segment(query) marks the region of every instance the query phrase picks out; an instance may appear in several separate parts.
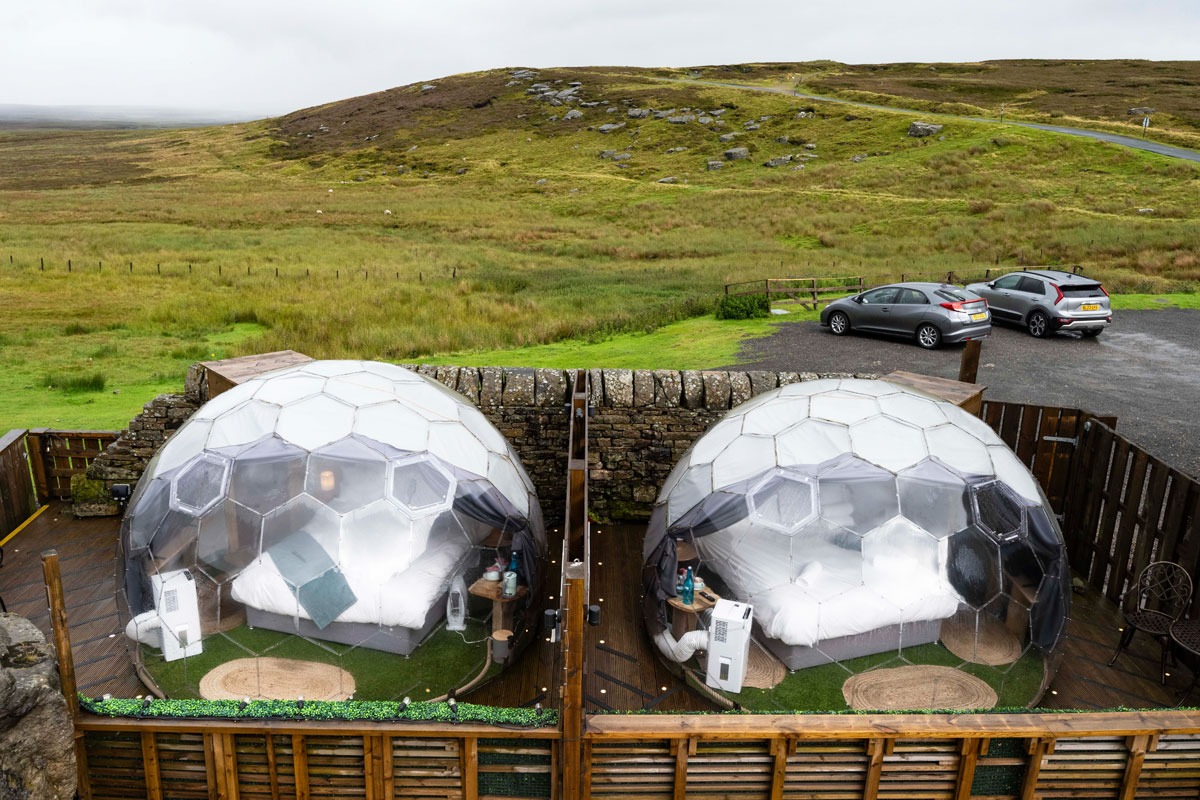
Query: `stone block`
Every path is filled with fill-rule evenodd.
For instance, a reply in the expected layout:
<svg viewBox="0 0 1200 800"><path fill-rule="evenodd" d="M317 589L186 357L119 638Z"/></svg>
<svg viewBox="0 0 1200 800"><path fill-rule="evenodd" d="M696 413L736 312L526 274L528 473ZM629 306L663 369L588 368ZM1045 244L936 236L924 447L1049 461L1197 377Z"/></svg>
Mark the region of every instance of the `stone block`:
<svg viewBox="0 0 1200 800"><path fill-rule="evenodd" d="M646 370L633 370L633 404L635 408L645 408L654 406L655 384L653 372Z"/></svg>
<svg viewBox="0 0 1200 800"><path fill-rule="evenodd" d="M485 367L480 369L481 386L480 391L480 406L485 407L502 405L503 395L503 387L504 377L502 368L494 367Z"/></svg>
<svg viewBox="0 0 1200 800"><path fill-rule="evenodd" d="M735 407L749 400L752 395L752 387L750 379L747 373L743 372L729 372L728 377L730 392L730 408Z"/></svg>
<svg viewBox="0 0 1200 800"><path fill-rule="evenodd" d="M751 393L753 397L763 393L777 388L778 384L779 374L774 372L757 370L745 373L749 378L751 385Z"/></svg>
<svg viewBox="0 0 1200 800"><path fill-rule="evenodd" d="M503 404L507 406L533 406L535 398L535 378L533 369L529 368L509 369L504 370Z"/></svg>
<svg viewBox="0 0 1200 800"><path fill-rule="evenodd" d="M685 371L681 373L683 407L691 409L698 409L704 407L705 387L703 378L701 373L696 371Z"/></svg>
<svg viewBox="0 0 1200 800"><path fill-rule="evenodd" d="M632 370L616 369L603 370L605 402L605 407L628 408L633 406L634 398L634 389L633 374Z"/></svg>
<svg viewBox="0 0 1200 800"><path fill-rule="evenodd" d="M553 408L560 408L568 403L569 376L564 370L543 368L535 370L535 404L540 407Z"/></svg>
<svg viewBox="0 0 1200 800"><path fill-rule="evenodd" d="M653 406L660 408L672 408L680 406L683 402L682 393L683 388L682 373L672 370L653 370L654 388Z"/></svg>
<svg viewBox="0 0 1200 800"><path fill-rule="evenodd" d="M714 409L718 410L731 408L731 390L729 373L717 371L701 371L701 376L704 392L702 407L708 409Z"/></svg>
<svg viewBox="0 0 1200 800"><path fill-rule="evenodd" d="M465 397L476 406L480 405L481 377L478 369L474 368L463 368L459 370L457 381L456 391Z"/></svg>

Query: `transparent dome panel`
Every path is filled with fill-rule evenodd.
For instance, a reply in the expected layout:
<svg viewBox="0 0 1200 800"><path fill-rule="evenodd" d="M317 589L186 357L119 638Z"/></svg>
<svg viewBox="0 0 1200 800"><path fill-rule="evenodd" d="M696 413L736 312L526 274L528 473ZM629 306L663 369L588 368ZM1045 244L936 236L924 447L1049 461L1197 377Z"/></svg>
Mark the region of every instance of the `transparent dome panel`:
<svg viewBox="0 0 1200 800"><path fill-rule="evenodd" d="M943 538L967 526L969 502L966 483L962 477L933 460L927 460L897 475L897 483L900 514L939 538Z"/></svg>
<svg viewBox="0 0 1200 800"><path fill-rule="evenodd" d="M819 477L819 514L832 523L861 534L866 533L899 513L895 476L886 470L856 458L846 458L822 471Z"/></svg>
<svg viewBox="0 0 1200 800"><path fill-rule="evenodd" d="M214 453L205 452L182 467L172 482L171 503L173 508L198 516L212 508L225 494L230 471L230 461Z"/></svg>
<svg viewBox="0 0 1200 800"><path fill-rule="evenodd" d="M811 478L778 470L758 484L750 496L751 515L754 522L788 534L794 533L815 516L815 481Z"/></svg>
<svg viewBox="0 0 1200 800"><path fill-rule="evenodd" d="M262 547L263 552L268 552L278 544L295 535L302 533L320 544L331 558L337 558L341 529L341 517L331 509L309 495L303 494L264 515Z"/></svg>
<svg viewBox="0 0 1200 800"><path fill-rule="evenodd" d="M304 487L307 452L276 437L272 436L262 440L239 454L232 467L228 493L230 497L248 508L263 514L272 511L301 493Z"/></svg>
<svg viewBox="0 0 1200 800"><path fill-rule="evenodd" d="M305 488L306 492L338 512L343 514L386 496L387 461L379 452L352 438L347 438L314 451L308 459Z"/></svg>
<svg viewBox="0 0 1200 800"><path fill-rule="evenodd" d="M413 514L423 513L448 508L453 499L454 480L432 461L422 457L415 457L394 464L391 468L391 483L390 496L403 509Z"/></svg>
<svg viewBox="0 0 1200 800"><path fill-rule="evenodd" d="M1012 490L999 481L994 481L972 487L972 497L979 526L999 540L1009 540L1017 537L1023 532L1023 505Z"/></svg>

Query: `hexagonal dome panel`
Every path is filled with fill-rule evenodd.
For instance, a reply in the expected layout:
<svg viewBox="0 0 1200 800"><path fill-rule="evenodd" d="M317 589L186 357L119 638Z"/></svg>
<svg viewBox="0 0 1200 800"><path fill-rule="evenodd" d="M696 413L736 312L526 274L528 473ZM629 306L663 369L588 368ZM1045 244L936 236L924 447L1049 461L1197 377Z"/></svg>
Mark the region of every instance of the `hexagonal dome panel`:
<svg viewBox="0 0 1200 800"><path fill-rule="evenodd" d="M787 534L794 534L815 517L815 481L810 477L782 470L778 470L757 484L749 496L752 517L754 521Z"/></svg>
<svg viewBox="0 0 1200 800"><path fill-rule="evenodd" d="M227 489L231 465L229 460L215 453L205 452L180 469L171 482L171 504L172 508L198 516L206 512L223 498Z"/></svg>
<svg viewBox="0 0 1200 800"><path fill-rule="evenodd" d="M433 461L424 457L417 456L393 463L390 468L389 493L391 500L412 516L424 516L450 507L453 501L455 481Z"/></svg>
<svg viewBox="0 0 1200 800"><path fill-rule="evenodd" d="M353 431L355 411L353 406L327 395L318 395L286 404L280 412L276 430L281 437L306 450L312 450L347 436Z"/></svg>

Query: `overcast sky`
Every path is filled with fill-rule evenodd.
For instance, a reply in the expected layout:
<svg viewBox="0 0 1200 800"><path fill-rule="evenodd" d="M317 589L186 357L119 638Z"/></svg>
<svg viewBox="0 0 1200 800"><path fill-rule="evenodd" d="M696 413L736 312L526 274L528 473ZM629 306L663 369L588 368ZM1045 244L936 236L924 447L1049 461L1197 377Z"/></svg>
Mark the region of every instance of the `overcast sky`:
<svg viewBox="0 0 1200 800"><path fill-rule="evenodd" d="M545 67L591 65L682 66L722 63L830 59L851 63L911 61L967 61L1006 58L1143 58L1161 60L1200 60L1200 0L686 0L509 0L46 0L8 0L0 17L5 35L0 50L0 104L135 106L234 112L247 118L267 116L451 74L507 66Z"/></svg>

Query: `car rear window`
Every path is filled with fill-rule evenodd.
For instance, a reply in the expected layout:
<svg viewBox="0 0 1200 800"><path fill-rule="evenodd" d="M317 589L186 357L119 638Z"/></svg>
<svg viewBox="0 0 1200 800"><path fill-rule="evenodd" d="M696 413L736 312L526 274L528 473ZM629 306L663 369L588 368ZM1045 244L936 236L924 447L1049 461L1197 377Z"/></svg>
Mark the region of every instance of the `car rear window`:
<svg viewBox="0 0 1200 800"><path fill-rule="evenodd" d="M1061 286L1060 288L1065 297L1096 297L1105 296L1099 283L1098 284L1084 285Z"/></svg>
<svg viewBox="0 0 1200 800"><path fill-rule="evenodd" d="M970 302L980 299L973 295L953 289L936 289L935 294L944 299L953 302Z"/></svg>

